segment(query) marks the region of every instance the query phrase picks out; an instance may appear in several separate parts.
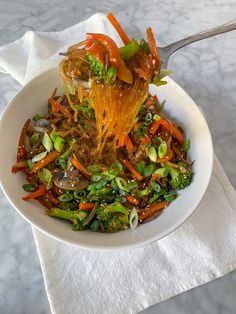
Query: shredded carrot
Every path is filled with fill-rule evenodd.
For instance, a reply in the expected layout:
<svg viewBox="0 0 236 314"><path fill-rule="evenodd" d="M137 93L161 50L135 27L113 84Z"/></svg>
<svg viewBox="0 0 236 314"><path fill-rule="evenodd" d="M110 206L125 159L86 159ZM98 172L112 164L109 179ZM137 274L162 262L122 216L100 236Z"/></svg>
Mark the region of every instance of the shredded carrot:
<svg viewBox="0 0 236 314"><path fill-rule="evenodd" d="M79 205L79 209L82 210L92 210L95 204L96 203L80 203Z"/></svg>
<svg viewBox="0 0 236 314"><path fill-rule="evenodd" d="M139 204L139 200L133 196L131 195L127 195L126 197L128 202L136 206Z"/></svg>
<svg viewBox="0 0 236 314"><path fill-rule="evenodd" d="M48 100L49 104L51 105L52 111L53 112L59 112L59 109L58 104L56 100L54 98L56 94L57 88L55 88L51 96Z"/></svg>
<svg viewBox="0 0 236 314"><path fill-rule="evenodd" d="M159 177L160 176L156 173L153 173L151 177L150 181L156 181Z"/></svg>
<svg viewBox="0 0 236 314"><path fill-rule="evenodd" d="M128 152L131 153L133 151L134 147L134 146L128 134L127 136L126 134L125 139L125 145Z"/></svg>
<svg viewBox="0 0 236 314"><path fill-rule="evenodd" d="M151 27L148 27L146 31L148 44L152 55L155 59L157 63L157 67L160 68L161 64L161 61L157 46L156 45L156 44L153 32Z"/></svg>
<svg viewBox="0 0 236 314"><path fill-rule="evenodd" d="M128 169L135 178L136 179L139 181L141 181L143 178L139 172L137 171L131 163L131 162L125 159L121 161L124 166Z"/></svg>
<svg viewBox="0 0 236 314"><path fill-rule="evenodd" d="M55 150L53 151L47 155L44 159L41 160L36 163L31 171L32 172L36 172L44 167L48 164L53 161L58 157L60 153L57 151Z"/></svg>
<svg viewBox="0 0 236 314"><path fill-rule="evenodd" d="M161 201L157 203L154 203L148 208L144 211L142 212L138 215L139 217L139 221L142 221L148 217L152 215L161 210L167 206L168 206L169 202L165 201Z"/></svg>
<svg viewBox="0 0 236 314"><path fill-rule="evenodd" d="M28 119L25 123L22 129L19 140L17 154L17 162L21 161L21 160L26 158L27 154L27 153L25 149L25 144L26 134L28 127L30 123L30 119Z"/></svg>
<svg viewBox="0 0 236 314"><path fill-rule="evenodd" d="M184 136L183 135L178 128L172 125L171 132L174 138L175 137L181 145L182 143L183 145L184 140Z"/></svg>
<svg viewBox="0 0 236 314"><path fill-rule="evenodd" d="M73 159L71 161L72 164L84 177L89 179L91 175L85 168L78 160L74 154L73 155Z"/></svg>
<svg viewBox="0 0 236 314"><path fill-rule="evenodd" d="M146 136L143 136L141 140L140 145L149 144L151 142L152 138L152 136L148 135L144 135Z"/></svg>
<svg viewBox="0 0 236 314"><path fill-rule="evenodd" d="M27 201L33 199L34 199L41 196L45 194L46 190L45 186L44 185L40 185L38 189L35 191L22 198L23 200Z"/></svg>
<svg viewBox="0 0 236 314"><path fill-rule="evenodd" d="M130 42L129 38L119 23L115 17L112 13L109 13L107 16L108 19L116 30L122 40L125 45L129 43Z"/></svg>

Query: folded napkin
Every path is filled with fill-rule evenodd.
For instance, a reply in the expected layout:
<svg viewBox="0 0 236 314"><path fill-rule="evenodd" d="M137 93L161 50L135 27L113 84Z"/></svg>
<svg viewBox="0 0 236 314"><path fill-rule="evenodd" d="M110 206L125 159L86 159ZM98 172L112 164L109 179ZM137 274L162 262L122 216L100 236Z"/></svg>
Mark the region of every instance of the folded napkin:
<svg viewBox="0 0 236 314"><path fill-rule="evenodd" d="M117 313L136 313L141 310L175 295L224 275L236 268L236 194L219 163L215 157L214 162L213 174L207 191L200 205L188 221L172 234L161 240L141 248L123 251L111 252L102 252L88 251L56 241L33 228L35 240L42 268L46 289L52 312L58 314ZM58 59L57 52L65 50L70 45L81 40L86 31L107 33L120 44L117 36L104 14L96 14L89 19L61 32L51 33L43 33L27 32L22 38L11 44L0 48L0 70L11 75L23 85L37 74L57 63Z"/></svg>

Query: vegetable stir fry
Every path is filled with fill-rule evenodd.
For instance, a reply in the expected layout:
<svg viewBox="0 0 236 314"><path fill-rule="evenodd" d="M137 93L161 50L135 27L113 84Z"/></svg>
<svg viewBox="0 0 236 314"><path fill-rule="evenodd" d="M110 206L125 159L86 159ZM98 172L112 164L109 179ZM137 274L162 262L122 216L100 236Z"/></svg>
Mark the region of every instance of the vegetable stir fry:
<svg viewBox="0 0 236 314"><path fill-rule="evenodd" d="M190 140L185 138L182 128L169 120L163 111L164 102L160 102L157 97L148 94L148 84L153 83L159 86L166 83L162 79L167 72L161 69L161 62L151 28L147 28L147 41L143 39L139 42L134 39L130 40L113 15L109 13L108 18L117 31L124 43L124 47L118 48L114 41L106 35L88 33L84 42L69 48L66 57L61 61L60 68L65 90L65 95L57 95L56 88L49 97L47 113L43 116L37 115L26 121L20 135L16 162L12 169L13 174L20 171L25 173L27 182L22 187L28 193L22 199L26 201L37 200L45 207L48 215L68 221L75 231L89 229L95 232L115 232L129 228L134 229L137 225L151 220L156 217L173 201L178 197L177 191L190 185L193 175L187 153L190 147Z"/></svg>

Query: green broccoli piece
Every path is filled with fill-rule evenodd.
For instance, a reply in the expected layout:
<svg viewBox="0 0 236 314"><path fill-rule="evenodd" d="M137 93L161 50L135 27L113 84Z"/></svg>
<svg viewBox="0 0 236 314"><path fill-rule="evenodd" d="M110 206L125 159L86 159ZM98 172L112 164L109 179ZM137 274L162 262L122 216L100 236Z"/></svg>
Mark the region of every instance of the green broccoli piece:
<svg viewBox="0 0 236 314"><path fill-rule="evenodd" d="M186 172L182 172L179 170L172 167L168 167L169 169L169 173L171 177L171 179L170 183L173 189L177 189L178 190L183 189L189 185L191 184L193 174L191 171L186 169Z"/></svg>
<svg viewBox="0 0 236 314"><path fill-rule="evenodd" d="M79 230L84 230L85 228L85 226L83 224L86 219L87 218L89 213L85 211L80 210L76 211L72 211L64 210L56 207L54 208L49 209L48 214L49 216L67 220L72 222L73 224L73 225L72 229L76 231Z"/></svg>
<svg viewBox="0 0 236 314"><path fill-rule="evenodd" d="M119 217L115 216L112 217L108 220L102 222L104 229L105 232L109 232L112 233L117 232L123 229L124 229L125 225L126 224L124 224L120 221Z"/></svg>
<svg viewBox="0 0 236 314"><path fill-rule="evenodd" d="M104 79L106 74L106 72L103 64L95 57L89 54L87 56L87 62L88 60L90 70L100 79Z"/></svg>
<svg viewBox="0 0 236 314"><path fill-rule="evenodd" d="M104 220L102 221L109 220L112 216L113 215L111 211L109 211L107 205L106 207L102 206L101 206L97 208L96 211L96 215L99 220Z"/></svg>

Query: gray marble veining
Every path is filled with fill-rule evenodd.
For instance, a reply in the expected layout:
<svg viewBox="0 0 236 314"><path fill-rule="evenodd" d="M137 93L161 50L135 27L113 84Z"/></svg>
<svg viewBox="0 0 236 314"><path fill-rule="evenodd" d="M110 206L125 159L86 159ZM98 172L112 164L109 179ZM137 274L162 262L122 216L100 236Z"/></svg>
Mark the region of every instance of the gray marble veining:
<svg viewBox="0 0 236 314"><path fill-rule="evenodd" d="M235 19L236 15L236 2L232 0L181 0L159 1L153 0L139 1L97 1L93 0L86 3L80 0L40 0L10 0L0 0L0 45L7 44L23 35L27 30L50 31L58 31L78 22L96 12L103 12L114 11L128 33L139 37L143 36L146 26L153 26L159 45L167 44L191 34L223 23ZM236 31L194 44L181 50L171 57L169 68L174 72L172 77L186 90L201 107L204 112L212 133L215 151L232 183L236 188L236 170L235 165L236 157L236 64L235 60L236 52ZM4 205L0 210L0 314L41 314L50 312L30 225L23 220L11 207L1 192L0 196L4 201ZM175 297L142 312L143 314L166 313L175 314L186 313L234 314L236 307L236 271L224 277ZM7 75L0 74L0 114L9 100L20 89L20 85Z"/></svg>

